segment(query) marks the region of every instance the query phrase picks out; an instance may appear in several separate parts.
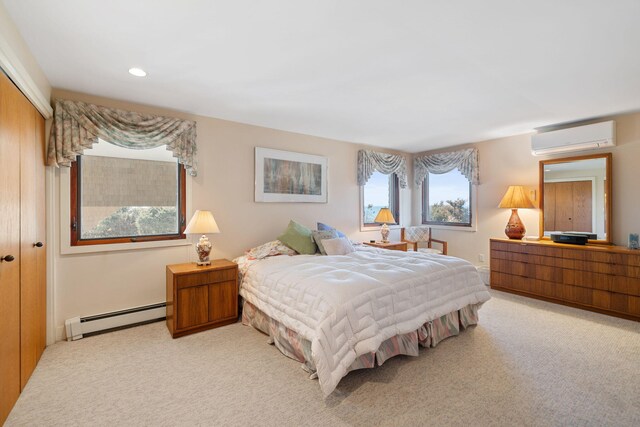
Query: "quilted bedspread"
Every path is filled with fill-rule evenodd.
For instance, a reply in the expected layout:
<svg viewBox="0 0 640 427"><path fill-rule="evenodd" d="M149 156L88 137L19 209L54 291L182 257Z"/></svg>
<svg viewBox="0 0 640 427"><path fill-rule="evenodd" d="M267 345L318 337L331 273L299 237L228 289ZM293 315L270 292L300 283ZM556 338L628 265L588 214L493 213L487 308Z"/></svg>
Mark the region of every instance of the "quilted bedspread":
<svg viewBox="0 0 640 427"><path fill-rule="evenodd" d="M240 290L242 297L273 318L310 341L320 386L325 396L331 393L357 357L376 350L383 341L396 335L417 330L422 324L468 305L482 303L491 298L476 270L469 262L454 257L414 252L403 252L372 248L365 248L343 256L300 255L271 257L256 261L245 267Z"/></svg>

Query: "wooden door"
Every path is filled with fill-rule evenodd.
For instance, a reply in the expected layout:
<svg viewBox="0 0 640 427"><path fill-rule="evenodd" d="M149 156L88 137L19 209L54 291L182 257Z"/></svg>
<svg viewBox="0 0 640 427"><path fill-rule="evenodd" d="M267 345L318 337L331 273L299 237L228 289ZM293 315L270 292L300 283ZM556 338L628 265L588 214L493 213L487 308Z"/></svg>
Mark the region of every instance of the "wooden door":
<svg viewBox="0 0 640 427"><path fill-rule="evenodd" d="M592 231L592 181L573 181L573 231L588 232Z"/></svg>
<svg viewBox="0 0 640 427"><path fill-rule="evenodd" d="M556 210L556 188L554 183L544 183L544 231L557 231L556 224L555 216Z"/></svg>
<svg viewBox="0 0 640 427"><path fill-rule="evenodd" d="M46 321L47 317L47 289L46 246L46 200L45 189L46 185L45 180L46 154L45 131L45 119L38 112L36 115L36 187L36 231L37 241L43 244L37 250L38 292L37 296L39 304L38 322L40 335L37 342L39 355L38 360L44 351L47 339Z"/></svg>
<svg viewBox="0 0 640 427"><path fill-rule="evenodd" d="M569 231L592 232L592 216L593 212L592 207L592 181L567 181L563 182L544 183L544 190L545 203L544 212L544 226L545 231Z"/></svg>
<svg viewBox="0 0 640 427"><path fill-rule="evenodd" d="M569 231L573 230L573 186L571 182L559 182L555 183L556 192L555 231Z"/></svg>
<svg viewBox="0 0 640 427"><path fill-rule="evenodd" d="M20 288L21 360L21 389L23 389L31 375L43 351L45 342L45 325L41 322L45 319L46 307L46 289L43 259L44 247L38 245L44 242L42 219L44 215L44 178L43 169L44 169L40 125L42 117L26 98L22 96L19 113L20 120L21 172L21 226Z"/></svg>
<svg viewBox="0 0 640 427"><path fill-rule="evenodd" d="M13 262L0 261L0 425L5 421L21 391L20 384L20 161L20 129L19 114L22 95L8 78L0 71L0 257L13 256Z"/></svg>

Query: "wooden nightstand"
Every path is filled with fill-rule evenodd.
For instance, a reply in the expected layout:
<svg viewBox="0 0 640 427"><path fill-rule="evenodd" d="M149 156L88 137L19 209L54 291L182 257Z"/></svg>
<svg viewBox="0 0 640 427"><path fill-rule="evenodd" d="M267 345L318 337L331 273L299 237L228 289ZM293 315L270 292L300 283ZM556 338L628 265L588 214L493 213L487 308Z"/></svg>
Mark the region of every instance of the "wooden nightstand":
<svg viewBox="0 0 640 427"><path fill-rule="evenodd" d="M377 242L373 243L369 242L363 242L365 245L380 248L386 249L390 250L407 251L407 243L405 242L387 242L389 243Z"/></svg>
<svg viewBox="0 0 640 427"><path fill-rule="evenodd" d="M238 265L226 259L212 260L210 266L198 266L194 263L175 264L166 266L166 318L167 326L173 338L236 322L238 315Z"/></svg>

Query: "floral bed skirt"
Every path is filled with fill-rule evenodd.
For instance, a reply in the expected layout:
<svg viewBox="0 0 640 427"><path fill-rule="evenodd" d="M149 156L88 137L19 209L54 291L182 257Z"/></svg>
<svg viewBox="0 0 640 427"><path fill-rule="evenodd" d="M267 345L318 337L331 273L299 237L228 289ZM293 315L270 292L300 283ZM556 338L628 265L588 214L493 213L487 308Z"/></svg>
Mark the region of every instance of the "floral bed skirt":
<svg viewBox="0 0 640 427"><path fill-rule="evenodd" d="M354 361L348 371L366 368L373 368L376 364L380 366L387 360L398 355L418 356L419 347L434 347L441 341L449 337L458 335L461 329L477 324L479 304L465 306L465 307L423 324L418 330L392 337L383 342L375 352L362 355ZM246 300L243 305L242 320L243 324L251 326L266 334L270 337L269 342L273 344L285 355L302 363L304 368L314 377L316 371L311 352L311 342L267 315Z"/></svg>

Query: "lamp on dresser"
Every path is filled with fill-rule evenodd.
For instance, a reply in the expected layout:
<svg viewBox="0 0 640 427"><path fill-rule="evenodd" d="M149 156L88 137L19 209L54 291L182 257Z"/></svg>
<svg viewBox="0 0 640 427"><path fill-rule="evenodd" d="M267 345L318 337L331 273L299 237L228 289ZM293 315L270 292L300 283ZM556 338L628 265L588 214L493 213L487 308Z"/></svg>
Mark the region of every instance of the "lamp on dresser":
<svg viewBox="0 0 640 427"><path fill-rule="evenodd" d="M221 233L214 218L210 211L206 211L196 210L185 230L184 234L201 234L199 241L194 245L199 259L196 264L200 266L210 265L209 256L212 246L206 235L207 234Z"/></svg>
<svg viewBox="0 0 640 427"><path fill-rule="evenodd" d="M533 204L527 195L523 186L510 186L501 201L498 207L501 208L508 208L512 210L511 216L505 228L505 233L509 239L522 239L527 231L518 214L518 209L525 209L534 208Z"/></svg>
<svg viewBox="0 0 640 427"><path fill-rule="evenodd" d="M388 224L397 224L390 209L386 207L382 207L379 211L377 215L374 220L375 223L382 223L381 231L382 243L388 243L389 229Z"/></svg>

